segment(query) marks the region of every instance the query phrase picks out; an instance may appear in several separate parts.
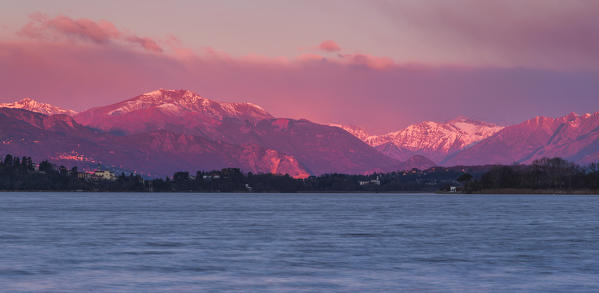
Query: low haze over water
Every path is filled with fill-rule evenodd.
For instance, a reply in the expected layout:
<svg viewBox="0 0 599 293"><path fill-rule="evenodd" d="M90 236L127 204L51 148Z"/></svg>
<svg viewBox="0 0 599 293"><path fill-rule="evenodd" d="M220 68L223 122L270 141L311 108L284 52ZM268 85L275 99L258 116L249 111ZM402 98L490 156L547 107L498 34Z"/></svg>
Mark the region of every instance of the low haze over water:
<svg viewBox="0 0 599 293"><path fill-rule="evenodd" d="M156 194L112 193L20 193L0 193L0 282L3 292L201 292L332 292L506 292L599 292L599 196L510 195L278 194Z"/></svg>

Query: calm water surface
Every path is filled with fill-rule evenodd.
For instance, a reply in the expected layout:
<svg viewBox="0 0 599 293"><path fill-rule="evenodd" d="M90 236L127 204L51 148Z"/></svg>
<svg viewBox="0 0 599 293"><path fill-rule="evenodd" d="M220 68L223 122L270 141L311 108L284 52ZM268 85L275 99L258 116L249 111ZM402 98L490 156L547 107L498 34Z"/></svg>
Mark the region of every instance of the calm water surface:
<svg viewBox="0 0 599 293"><path fill-rule="evenodd" d="M214 194L56 193L0 193L0 292L355 292L599 292L599 196L479 195L305 194Z"/></svg>

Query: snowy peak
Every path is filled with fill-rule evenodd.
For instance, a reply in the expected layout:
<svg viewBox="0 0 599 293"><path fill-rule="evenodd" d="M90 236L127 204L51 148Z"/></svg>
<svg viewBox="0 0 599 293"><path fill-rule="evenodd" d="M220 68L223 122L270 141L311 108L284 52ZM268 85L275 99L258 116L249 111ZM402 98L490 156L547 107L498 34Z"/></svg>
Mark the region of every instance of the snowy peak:
<svg viewBox="0 0 599 293"><path fill-rule="evenodd" d="M480 128L480 127L484 127L493 128L500 127L495 124L487 122L475 120L464 116L459 116L455 118L447 121L441 124L452 125L456 126L459 128L464 130L471 129L473 125L474 126Z"/></svg>
<svg viewBox="0 0 599 293"><path fill-rule="evenodd" d="M458 118L442 123L430 121L426 121L416 124L411 125L401 130L372 138L367 142L374 146L380 145L388 142L392 142L399 147L418 149L425 149L438 150L448 152L454 149L460 149L490 136L494 134L504 127L493 124L474 120L464 117L458 117Z"/></svg>
<svg viewBox="0 0 599 293"><path fill-rule="evenodd" d="M370 136L358 128L339 125L331 125L342 128L380 151L393 158L403 160L413 155L423 155L436 161L440 161L449 154L466 148L500 131L503 127L490 123L478 121L466 117L460 116L445 122L426 121L411 125L403 129L382 135L378 135ZM391 144L396 147L390 147Z"/></svg>
<svg viewBox="0 0 599 293"><path fill-rule="evenodd" d="M107 115L121 115L138 111L149 110L157 110L167 115L175 116L192 113L201 113L217 119L232 118L256 119L256 120L272 118L270 114L260 107L250 103L233 103L217 102L203 97L188 90L171 90L159 89L107 107L105 107Z"/></svg>
<svg viewBox="0 0 599 293"><path fill-rule="evenodd" d="M457 120L455 119L441 126L450 130L452 126L460 134L460 138L463 142L463 147L467 146L493 135L505 127L485 122L477 121L469 119L463 119Z"/></svg>
<svg viewBox="0 0 599 293"><path fill-rule="evenodd" d="M78 113L76 111L70 110L59 108L61 107L54 106L50 104L39 102L33 99L29 98L24 98L18 101L7 103L0 103L0 108L5 108L22 109L30 111L47 115L64 114L72 116Z"/></svg>
<svg viewBox="0 0 599 293"><path fill-rule="evenodd" d="M158 89L111 105L89 109L75 116L76 121L84 125L104 130L128 133L137 133L165 129L178 132L189 132L195 135L205 135L212 132L226 120L235 119L252 124L261 120L274 118L270 114L260 107L249 103L235 103L219 102L208 99L188 90L174 90Z"/></svg>

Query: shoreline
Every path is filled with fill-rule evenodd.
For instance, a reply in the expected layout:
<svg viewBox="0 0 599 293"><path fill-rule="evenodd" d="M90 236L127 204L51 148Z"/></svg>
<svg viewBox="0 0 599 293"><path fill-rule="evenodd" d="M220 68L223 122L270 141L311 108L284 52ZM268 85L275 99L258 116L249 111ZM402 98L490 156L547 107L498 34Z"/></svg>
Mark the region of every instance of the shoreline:
<svg viewBox="0 0 599 293"><path fill-rule="evenodd" d="M547 189L522 189L506 188L504 189L494 189L478 190L471 194L533 194L556 195L599 195L599 190L584 189L574 190L569 190Z"/></svg>
<svg viewBox="0 0 599 293"><path fill-rule="evenodd" d="M537 190L531 189L490 189L488 190L480 190L472 193L456 192L434 191L309 191L287 192L276 191L270 192L253 192L235 191L231 192L215 191L173 191L159 192L137 191L98 191L76 190L61 191L59 190L0 190L0 193L89 193L123 193L156 194L245 194L332 194L398 194L413 195L417 194L428 195L599 195L599 190L561 190L541 189Z"/></svg>

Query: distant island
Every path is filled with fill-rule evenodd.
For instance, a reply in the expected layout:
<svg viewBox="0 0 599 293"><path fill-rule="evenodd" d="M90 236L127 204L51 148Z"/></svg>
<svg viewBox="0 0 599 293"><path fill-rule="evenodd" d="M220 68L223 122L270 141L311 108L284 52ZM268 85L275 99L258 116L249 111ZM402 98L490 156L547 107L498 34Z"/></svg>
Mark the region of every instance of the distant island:
<svg viewBox="0 0 599 293"><path fill-rule="evenodd" d="M497 165L475 166L435 167L424 170L415 169L383 173L374 173L367 175L327 174L300 179L294 178L288 175L243 173L239 168L229 168L212 171L199 171L194 174L187 172L176 172L172 177L148 179L138 174L115 174L107 170L79 171L76 166L70 169L63 166L56 166L45 160L36 165L30 157L16 157L9 154L0 162L0 191L80 191L103 192L280 192L284 193L299 192L435 192L458 193L599 193L599 164L592 164L582 167L559 158L546 158L535 160L531 165Z"/></svg>

